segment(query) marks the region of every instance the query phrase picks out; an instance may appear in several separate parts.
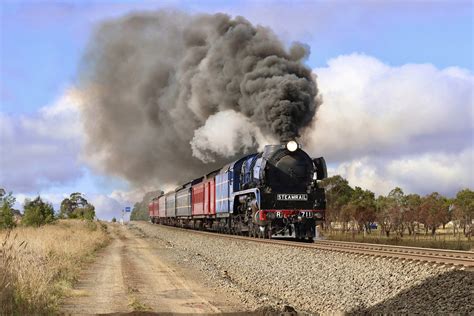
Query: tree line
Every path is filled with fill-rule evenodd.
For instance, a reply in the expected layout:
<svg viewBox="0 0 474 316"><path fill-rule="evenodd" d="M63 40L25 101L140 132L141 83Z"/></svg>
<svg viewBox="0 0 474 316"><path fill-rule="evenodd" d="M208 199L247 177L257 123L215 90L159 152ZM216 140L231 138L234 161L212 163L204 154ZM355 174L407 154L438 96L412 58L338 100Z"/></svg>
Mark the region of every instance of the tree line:
<svg viewBox="0 0 474 316"><path fill-rule="evenodd" d="M371 233L375 226L380 227L380 232L389 237L394 234L401 237L405 234L412 236L423 230L425 234L435 234L437 229L452 221L454 234L461 232L468 238L472 235L474 226L472 222L474 215L474 192L469 189L464 189L458 192L454 198L448 198L436 192L422 196L418 194L405 194L401 188L397 187L390 191L387 196L381 195L377 197L369 190L365 190L359 187L352 188L346 179L338 175L323 180L321 184L326 190L327 205L324 229L331 230L339 223L343 232ZM148 205L152 198L162 193L162 191L153 191L147 193L141 202L134 205L131 216L131 220L149 220Z"/></svg>
<svg viewBox="0 0 474 316"><path fill-rule="evenodd" d="M61 203L59 212L55 212L52 204L44 200L39 196L33 199L25 199L23 213L14 208L16 199L11 192L7 192L4 188L0 188L0 229L7 229L14 228L19 223L25 226L31 226L38 227L42 225L51 223L58 219L75 218L80 219L93 220L95 217L95 207L84 198L83 194L77 192L70 194L69 198L65 198Z"/></svg>
<svg viewBox="0 0 474 316"><path fill-rule="evenodd" d="M472 222L474 213L474 192L469 189L464 189L458 192L454 198L448 198L436 192L421 196L417 194L405 194L401 188L397 187L390 191L387 196L381 195L377 197L373 192L358 187L352 188L346 179L338 175L323 180L321 184L326 190L327 207L324 228L329 230L333 229L335 224L339 223L343 232L352 231L370 233L375 225L380 226L380 231L389 238L391 233L401 237L405 234L413 235L423 230L425 234L435 235L437 228L445 226L448 222L452 222L454 234L461 232L470 239L473 232Z"/></svg>

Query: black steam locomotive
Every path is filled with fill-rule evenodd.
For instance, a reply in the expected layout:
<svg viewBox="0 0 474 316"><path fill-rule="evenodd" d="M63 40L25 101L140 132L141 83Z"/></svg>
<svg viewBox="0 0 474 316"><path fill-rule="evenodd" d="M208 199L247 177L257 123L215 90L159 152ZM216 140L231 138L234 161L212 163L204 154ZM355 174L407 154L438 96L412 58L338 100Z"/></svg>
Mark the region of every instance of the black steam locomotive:
<svg viewBox="0 0 474 316"><path fill-rule="evenodd" d="M280 145L267 145L262 152L246 156L222 168L181 186L174 191L156 197L149 205L151 222L201 229L215 230L221 232L250 235L255 237L278 238L313 239L315 235L315 226L325 218L325 193L323 188L318 187L318 181L328 177L324 158L311 159L300 147L296 141L290 141Z"/></svg>

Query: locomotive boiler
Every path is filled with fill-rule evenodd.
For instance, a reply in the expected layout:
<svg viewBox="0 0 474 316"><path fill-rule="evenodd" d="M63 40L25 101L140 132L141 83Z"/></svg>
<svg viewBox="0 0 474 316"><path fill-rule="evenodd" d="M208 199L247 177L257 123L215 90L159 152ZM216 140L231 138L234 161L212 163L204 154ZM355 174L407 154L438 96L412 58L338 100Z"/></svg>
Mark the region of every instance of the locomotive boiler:
<svg viewBox="0 0 474 316"><path fill-rule="evenodd" d="M292 140L284 144L265 146L263 152L252 154L181 186L176 190L155 198L149 205L150 218L152 222L201 229L213 230L221 232L268 238L278 238L311 239L315 238L315 226L324 220L326 203L324 189L318 186L318 181L327 177L326 161L322 157L313 159L304 151L296 141ZM174 204L161 201L174 199Z"/></svg>

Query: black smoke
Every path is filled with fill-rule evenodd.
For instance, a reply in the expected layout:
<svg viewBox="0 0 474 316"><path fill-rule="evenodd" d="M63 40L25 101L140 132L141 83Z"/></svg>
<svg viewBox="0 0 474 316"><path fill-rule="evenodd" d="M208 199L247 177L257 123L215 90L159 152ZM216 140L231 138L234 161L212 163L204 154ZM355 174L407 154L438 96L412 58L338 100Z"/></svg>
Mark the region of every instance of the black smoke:
<svg viewBox="0 0 474 316"><path fill-rule="evenodd" d="M253 25L242 17L232 18L226 14L203 15L188 15L181 12L160 11L152 13L137 13L99 25L90 41L80 69L81 87L88 96L87 104L81 109L87 136L86 156L104 170L139 184L176 183L200 174L222 165L229 157L216 155L212 164L205 164L194 155L190 143L195 135L195 131L204 125L209 117L223 111L234 111L242 116L264 136L281 140L294 139L313 120L318 104L315 100L318 92L310 69L303 64L309 53L308 46L296 43L288 50L269 28ZM254 138L252 147L258 146ZM231 152L235 156L241 153Z"/></svg>

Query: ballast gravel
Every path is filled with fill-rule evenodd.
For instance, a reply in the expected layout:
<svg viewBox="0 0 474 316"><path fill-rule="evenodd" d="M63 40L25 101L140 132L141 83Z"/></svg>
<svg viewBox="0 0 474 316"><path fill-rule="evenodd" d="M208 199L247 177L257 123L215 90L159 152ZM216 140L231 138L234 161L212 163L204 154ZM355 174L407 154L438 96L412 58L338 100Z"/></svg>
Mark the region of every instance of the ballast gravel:
<svg viewBox="0 0 474 316"><path fill-rule="evenodd" d="M198 269L206 276L210 286L217 286L236 293L244 305L251 310L296 311L303 314L331 314L336 313L359 314L397 314L401 313L434 314L474 314L474 272L441 265L340 253L330 251L307 249L223 238L218 235L210 236L143 222L133 222L128 226L145 237L159 239L173 249L174 260L179 264Z"/></svg>

